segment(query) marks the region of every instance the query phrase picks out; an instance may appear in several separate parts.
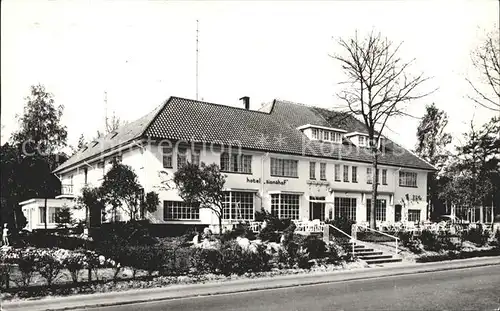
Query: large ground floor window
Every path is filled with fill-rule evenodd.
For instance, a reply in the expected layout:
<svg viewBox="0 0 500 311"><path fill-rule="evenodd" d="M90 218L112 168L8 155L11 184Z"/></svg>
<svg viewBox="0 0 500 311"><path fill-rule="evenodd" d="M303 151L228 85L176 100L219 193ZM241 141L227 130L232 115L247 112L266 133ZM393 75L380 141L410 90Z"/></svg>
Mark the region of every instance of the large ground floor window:
<svg viewBox="0 0 500 311"><path fill-rule="evenodd" d="M164 201L164 208L163 212L164 214L164 220L199 220L199 208L189 205L182 201Z"/></svg>
<svg viewBox="0 0 500 311"><path fill-rule="evenodd" d="M281 219L288 219L297 220L299 219L300 201L300 195L292 194L271 194L271 213Z"/></svg>
<svg viewBox="0 0 500 311"><path fill-rule="evenodd" d="M250 192L240 192L228 191L224 193L223 208L223 219L230 220L254 220L254 193Z"/></svg>
<svg viewBox="0 0 500 311"><path fill-rule="evenodd" d="M335 216L334 214L335 219L340 218L345 218L350 219L354 221L356 221L356 208L357 202L356 198L335 197L334 202L334 208Z"/></svg>
<svg viewBox="0 0 500 311"><path fill-rule="evenodd" d="M386 221L387 219L386 214L387 216L386 200L384 199L378 199L376 200L375 209L375 217L376 221ZM367 221L371 220L370 219L371 207L371 199L367 199L366 207L367 213Z"/></svg>
<svg viewBox="0 0 500 311"><path fill-rule="evenodd" d="M413 209L409 209L408 212L408 221L419 222L420 222L420 210Z"/></svg>

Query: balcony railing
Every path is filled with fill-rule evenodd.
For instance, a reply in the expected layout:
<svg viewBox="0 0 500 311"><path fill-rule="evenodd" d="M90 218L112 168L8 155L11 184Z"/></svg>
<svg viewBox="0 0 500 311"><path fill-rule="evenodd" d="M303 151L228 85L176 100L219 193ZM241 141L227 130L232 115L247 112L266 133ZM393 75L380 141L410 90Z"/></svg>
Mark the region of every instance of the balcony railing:
<svg viewBox="0 0 500 311"><path fill-rule="evenodd" d="M74 193L74 189L72 184L63 184L61 187L61 194L64 195L73 195Z"/></svg>

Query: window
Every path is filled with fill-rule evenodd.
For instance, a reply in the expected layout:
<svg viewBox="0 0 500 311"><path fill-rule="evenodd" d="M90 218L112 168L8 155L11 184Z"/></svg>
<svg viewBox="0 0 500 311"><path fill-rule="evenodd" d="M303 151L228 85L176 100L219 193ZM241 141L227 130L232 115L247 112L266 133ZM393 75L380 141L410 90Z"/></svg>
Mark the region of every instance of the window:
<svg viewBox="0 0 500 311"><path fill-rule="evenodd" d="M383 185L387 185L387 169L382 169L382 183Z"/></svg>
<svg viewBox="0 0 500 311"><path fill-rule="evenodd" d="M312 138L314 139L318 139L318 129L312 129Z"/></svg>
<svg viewBox="0 0 500 311"><path fill-rule="evenodd" d="M61 209L62 208L56 207L48 207L49 211L49 219L48 223L58 223L57 221L58 219L57 214L60 213Z"/></svg>
<svg viewBox="0 0 500 311"><path fill-rule="evenodd" d="M40 206L42 207L39 207L39 212L40 210L39 216L40 214L40 219L39 223L45 223L46 219L46 211L44 206Z"/></svg>
<svg viewBox="0 0 500 311"><path fill-rule="evenodd" d="M386 200L384 199L377 199L375 207L375 216L376 221L386 221ZM367 220L370 220L371 204L371 199L367 199L367 205L366 203L367 213Z"/></svg>
<svg viewBox="0 0 500 311"><path fill-rule="evenodd" d="M328 131L322 131L323 135L323 140L329 140L330 134L329 136L330 132Z"/></svg>
<svg viewBox="0 0 500 311"><path fill-rule="evenodd" d="M200 150L191 150L191 164L193 164L199 166L200 162Z"/></svg>
<svg viewBox="0 0 500 311"><path fill-rule="evenodd" d="M178 148L177 153L177 169L179 169L185 165L186 165L187 161L187 150L183 148Z"/></svg>
<svg viewBox="0 0 500 311"><path fill-rule="evenodd" d="M339 143L342 141L342 137L341 133L335 132L331 133L333 134L333 138L332 141Z"/></svg>
<svg viewBox="0 0 500 311"><path fill-rule="evenodd" d="M357 183L357 166L352 166L351 171L352 171L351 173L352 177L351 178L353 183Z"/></svg>
<svg viewBox="0 0 500 311"><path fill-rule="evenodd" d="M417 187L417 173L415 172L411 172L399 171L399 185L405 187Z"/></svg>
<svg viewBox="0 0 500 311"><path fill-rule="evenodd" d="M227 172L238 173L248 173L248 174L252 172L252 155L247 155L235 154L221 153L221 171Z"/></svg>
<svg viewBox="0 0 500 311"><path fill-rule="evenodd" d="M232 220L254 220L254 194L250 192L233 192L229 191L224 193L223 203L223 219Z"/></svg>
<svg viewBox="0 0 500 311"><path fill-rule="evenodd" d="M298 177L297 167L298 165L298 161L296 160L283 159L271 158L271 176L292 177Z"/></svg>
<svg viewBox="0 0 500 311"><path fill-rule="evenodd" d="M192 206L182 201L164 201L163 203L164 209L163 207L164 220L199 220L199 208L196 206Z"/></svg>
<svg viewBox="0 0 500 311"><path fill-rule="evenodd" d="M368 184L372 184L372 168L368 167L367 169L366 167L367 183Z"/></svg>
<svg viewBox="0 0 500 311"><path fill-rule="evenodd" d="M162 149L162 156L163 168L171 168L173 167L172 154L173 154L172 149L170 146L164 146Z"/></svg>
<svg viewBox="0 0 500 311"><path fill-rule="evenodd" d="M410 209L408 211L408 221L419 222L420 222L420 210Z"/></svg>
<svg viewBox="0 0 500 311"><path fill-rule="evenodd" d="M343 167L343 181L345 182L349 182L349 166L345 165Z"/></svg>
<svg viewBox="0 0 500 311"><path fill-rule="evenodd" d="M277 217L281 219L286 219L299 220L299 211L300 207L299 202L299 195L291 194L271 194L271 213Z"/></svg>
<svg viewBox="0 0 500 311"><path fill-rule="evenodd" d="M97 168L102 170L103 177L105 174L105 162L103 161L101 163L100 161L97 165Z"/></svg>
<svg viewBox="0 0 500 311"><path fill-rule="evenodd" d="M88 169L86 166L84 169L84 184L86 185L88 182Z"/></svg>
<svg viewBox="0 0 500 311"><path fill-rule="evenodd" d="M359 146L365 146L366 144L366 138L363 136L358 136Z"/></svg>
<svg viewBox="0 0 500 311"><path fill-rule="evenodd" d="M334 205L335 219L342 218L350 219L351 220L356 221L356 198L335 197L334 201Z"/></svg>
<svg viewBox="0 0 500 311"><path fill-rule="evenodd" d="M220 163L221 171L230 171L230 167L229 154L227 153L222 153L220 159Z"/></svg>
<svg viewBox="0 0 500 311"><path fill-rule="evenodd" d="M310 172L309 170L310 177L308 178L312 179L316 179L315 177L316 163L314 162L310 162Z"/></svg>
<svg viewBox="0 0 500 311"><path fill-rule="evenodd" d="M320 179L322 180L326 180L326 163L320 163Z"/></svg>
<svg viewBox="0 0 500 311"><path fill-rule="evenodd" d="M334 167L334 177L335 181L341 181L340 176L340 166L339 164L335 164Z"/></svg>
<svg viewBox="0 0 500 311"><path fill-rule="evenodd" d="M310 220L319 219L320 221L324 221L325 219L325 203L316 202L309 202L309 218ZM312 201L314 200L319 201L325 201L325 197L317 197L311 196L308 198Z"/></svg>

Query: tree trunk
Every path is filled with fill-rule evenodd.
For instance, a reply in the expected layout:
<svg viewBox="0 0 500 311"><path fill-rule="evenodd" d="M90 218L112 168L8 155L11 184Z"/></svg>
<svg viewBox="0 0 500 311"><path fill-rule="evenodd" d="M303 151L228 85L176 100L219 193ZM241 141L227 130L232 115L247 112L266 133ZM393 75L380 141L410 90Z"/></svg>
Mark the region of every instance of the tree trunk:
<svg viewBox="0 0 500 311"><path fill-rule="evenodd" d="M222 231L222 215L219 215L218 219L219 221L219 233L221 236L223 232Z"/></svg>
<svg viewBox="0 0 500 311"><path fill-rule="evenodd" d="M372 173L372 198L370 207L370 217L369 222L370 228L376 229L376 220L375 209L377 197L378 184L377 181L378 156L377 151L371 151L373 152Z"/></svg>
<svg viewBox="0 0 500 311"><path fill-rule="evenodd" d="M46 231L47 229L47 219L48 215L47 206L47 197L45 197L44 208L44 227Z"/></svg>

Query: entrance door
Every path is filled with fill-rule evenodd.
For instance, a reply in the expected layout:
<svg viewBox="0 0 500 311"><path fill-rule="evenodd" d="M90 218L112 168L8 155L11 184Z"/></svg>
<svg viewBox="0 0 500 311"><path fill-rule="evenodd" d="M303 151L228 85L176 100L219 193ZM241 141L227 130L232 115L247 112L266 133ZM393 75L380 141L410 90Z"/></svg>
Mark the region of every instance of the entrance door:
<svg viewBox="0 0 500 311"><path fill-rule="evenodd" d="M402 205L397 204L396 206L395 204L395 222L397 222L401 221L402 213Z"/></svg>
<svg viewBox="0 0 500 311"><path fill-rule="evenodd" d="M311 220L318 219L322 221L326 220L325 219L325 203L314 202L310 202L309 205L309 215L310 215L309 219ZM310 197L310 200L315 200L324 201L326 197Z"/></svg>

